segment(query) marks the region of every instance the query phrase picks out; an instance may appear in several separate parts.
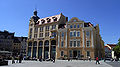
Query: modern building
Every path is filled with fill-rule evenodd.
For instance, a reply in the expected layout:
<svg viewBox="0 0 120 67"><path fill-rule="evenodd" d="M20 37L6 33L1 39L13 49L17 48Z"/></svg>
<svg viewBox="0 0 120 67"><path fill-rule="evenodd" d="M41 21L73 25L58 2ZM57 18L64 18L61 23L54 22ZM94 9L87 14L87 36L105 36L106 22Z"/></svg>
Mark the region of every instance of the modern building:
<svg viewBox="0 0 120 67"><path fill-rule="evenodd" d="M57 58L55 59L64 58L68 58L77 59L75 58L82 59L88 59L86 58L91 57L93 60L96 57L104 57L104 42L101 37L99 33L99 25L93 26L94 25L89 22L86 22L82 21L75 17L74 17L68 21L68 17L65 17L61 12L61 14L40 19L37 15L37 11L34 11L34 16L31 17L29 23L29 27L28 38L27 43L28 41L27 48L26 55L32 58L39 58L40 56L44 59L49 59L55 57Z"/></svg>

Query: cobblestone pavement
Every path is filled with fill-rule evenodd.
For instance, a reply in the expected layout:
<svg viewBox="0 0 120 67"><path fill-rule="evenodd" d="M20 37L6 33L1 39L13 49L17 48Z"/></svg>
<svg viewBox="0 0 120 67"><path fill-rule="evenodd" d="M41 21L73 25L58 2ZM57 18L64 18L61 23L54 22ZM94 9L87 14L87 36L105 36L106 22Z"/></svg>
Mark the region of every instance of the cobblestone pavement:
<svg viewBox="0 0 120 67"><path fill-rule="evenodd" d="M7 66L0 66L3 67L112 67L112 66L102 61L100 61L100 64L95 64L95 61L89 61L75 60L70 61L64 60L56 60L56 62L54 63L50 61L45 61L41 62L37 61L23 61L22 63L18 63L12 64L10 60L9 63L9 65Z"/></svg>
<svg viewBox="0 0 120 67"><path fill-rule="evenodd" d="M120 61L116 62L118 61L113 61L115 62L105 62L108 64L112 66L113 67L120 67Z"/></svg>

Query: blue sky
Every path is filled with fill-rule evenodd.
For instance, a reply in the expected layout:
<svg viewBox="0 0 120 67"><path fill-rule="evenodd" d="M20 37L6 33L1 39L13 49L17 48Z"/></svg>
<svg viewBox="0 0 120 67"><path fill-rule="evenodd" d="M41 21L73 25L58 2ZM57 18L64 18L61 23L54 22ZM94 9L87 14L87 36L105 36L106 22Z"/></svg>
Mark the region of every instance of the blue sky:
<svg viewBox="0 0 120 67"><path fill-rule="evenodd" d="M95 25L98 24L99 24L100 29L100 33L103 40L104 40L105 44L108 43L117 43L119 38L120 38L120 20L120 0L0 0L0 31L7 30L11 32L15 32L15 36L28 36L29 19L33 14L34 9L37 8L38 14L39 17L42 18L54 15L60 14L62 12L65 16L69 17L69 19L73 17L77 17L81 20L83 20L87 22L90 22Z"/></svg>

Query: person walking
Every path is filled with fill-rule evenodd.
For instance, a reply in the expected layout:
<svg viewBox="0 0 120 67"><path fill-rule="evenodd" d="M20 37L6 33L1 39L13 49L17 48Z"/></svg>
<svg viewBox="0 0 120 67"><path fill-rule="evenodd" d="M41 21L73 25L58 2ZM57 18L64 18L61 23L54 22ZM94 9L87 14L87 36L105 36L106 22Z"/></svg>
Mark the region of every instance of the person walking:
<svg viewBox="0 0 120 67"><path fill-rule="evenodd" d="M40 55L39 60L41 63L42 61L42 57Z"/></svg>
<svg viewBox="0 0 120 67"><path fill-rule="evenodd" d="M96 65L97 63L100 64L99 62L99 58L97 56L96 59Z"/></svg>
<svg viewBox="0 0 120 67"><path fill-rule="evenodd" d="M12 64L15 63L15 60L13 56L12 57Z"/></svg>
<svg viewBox="0 0 120 67"><path fill-rule="evenodd" d="M55 57L53 57L53 63L55 63Z"/></svg>

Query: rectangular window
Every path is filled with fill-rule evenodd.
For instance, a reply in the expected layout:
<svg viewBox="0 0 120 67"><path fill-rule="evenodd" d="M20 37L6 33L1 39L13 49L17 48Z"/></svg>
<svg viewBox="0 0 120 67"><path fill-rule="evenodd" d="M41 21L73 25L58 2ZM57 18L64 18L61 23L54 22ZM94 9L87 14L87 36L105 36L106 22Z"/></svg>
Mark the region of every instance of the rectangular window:
<svg viewBox="0 0 120 67"><path fill-rule="evenodd" d="M76 25L74 25L74 28L76 28Z"/></svg>
<svg viewBox="0 0 120 67"><path fill-rule="evenodd" d="M74 37L76 37L76 31L74 31Z"/></svg>
<svg viewBox="0 0 120 67"><path fill-rule="evenodd" d="M62 32L62 37L64 37L64 32Z"/></svg>
<svg viewBox="0 0 120 67"><path fill-rule="evenodd" d="M43 32L43 27L40 27L40 32Z"/></svg>
<svg viewBox="0 0 120 67"><path fill-rule="evenodd" d="M90 51L87 51L87 56L90 56Z"/></svg>
<svg viewBox="0 0 120 67"><path fill-rule="evenodd" d="M45 37L48 37L49 36L49 32L46 32L45 35Z"/></svg>
<svg viewBox="0 0 120 67"><path fill-rule="evenodd" d="M34 38L37 38L37 34L34 34Z"/></svg>
<svg viewBox="0 0 120 67"><path fill-rule="evenodd" d="M87 41L86 45L88 46L86 47L90 47L90 41Z"/></svg>
<svg viewBox="0 0 120 67"><path fill-rule="evenodd" d="M78 23L77 28L81 28L80 27Z"/></svg>
<svg viewBox="0 0 120 67"><path fill-rule="evenodd" d="M80 47L80 41L77 41L77 47Z"/></svg>
<svg viewBox="0 0 120 67"><path fill-rule="evenodd" d="M70 37L72 37L72 32L70 32Z"/></svg>
<svg viewBox="0 0 120 67"><path fill-rule="evenodd" d="M74 47L76 47L76 41L74 41Z"/></svg>
<svg viewBox="0 0 120 67"><path fill-rule="evenodd" d="M38 28L36 27L35 26L35 31L33 32L37 33L38 32Z"/></svg>
<svg viewBox="0 0 120 67"><path fill-rule="evenodd" d="M49 26L46 26L46 29L44 30L49 31Z"/></svg>
<svg viewBox="0 0 120 67"><path fill-rule="evenodd" d="M39 37L43 37L43 33L40 33Z"/></svg>
<svg viewBox="0 0 120 67"><path fill-rule="evenodd" d="M90 34L90 32L88 31L86 31L86 36L89 36Z"/></svg>
<svg viewBox="0 0 120 67"><path fill-rule="evenodd" d="M70 28L73 28L72 24L71 26L70 24Z"/></svg>
<svg viewBox="0 0 120 67"><path fill-rule="evenodd" d="M61 45L62 48L64 46L64 42L62 40Z"/></svg>
<svg viewBox="0 0 120 67"><path fill-rule="evenodd" d="M56 29L56 25L52 25L52 29Z"/></svg>
<svg viewBox="0 0 120 67"><path fill-rule="evenodd" d="M72 47L72 45L73 41L70 41L70 47Z"/></svg>
<svg viewBox="0 0 120 67"><path fill-rule="evenodd" d="M78 30L77 35L77 37L80 37L80 32Z"/></svg>

